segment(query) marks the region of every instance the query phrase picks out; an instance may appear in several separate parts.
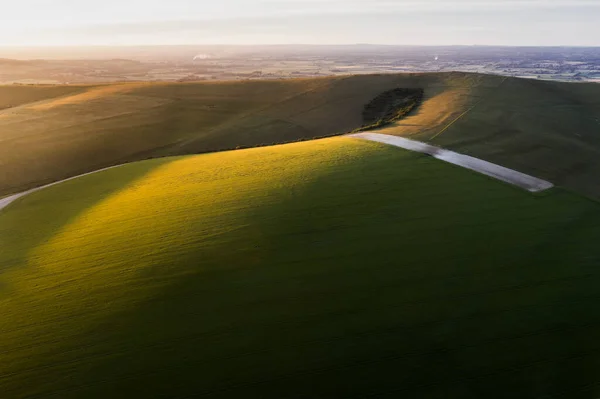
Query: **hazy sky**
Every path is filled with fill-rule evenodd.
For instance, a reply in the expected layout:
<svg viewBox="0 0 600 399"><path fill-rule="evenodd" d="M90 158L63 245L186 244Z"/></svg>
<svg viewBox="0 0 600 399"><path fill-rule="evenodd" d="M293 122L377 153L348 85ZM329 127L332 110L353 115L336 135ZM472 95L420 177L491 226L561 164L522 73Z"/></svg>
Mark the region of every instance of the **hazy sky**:
<svg viewBox="0 0 600 399"><path fill-rule="evenodd" d="M600 0L209 0L5 0L7 4L2 4L0 18L0 45L86 45L181 44L267 44L278 43L331 44L374 43L379 44L480 44L529 45L600 45Z"/></svg>

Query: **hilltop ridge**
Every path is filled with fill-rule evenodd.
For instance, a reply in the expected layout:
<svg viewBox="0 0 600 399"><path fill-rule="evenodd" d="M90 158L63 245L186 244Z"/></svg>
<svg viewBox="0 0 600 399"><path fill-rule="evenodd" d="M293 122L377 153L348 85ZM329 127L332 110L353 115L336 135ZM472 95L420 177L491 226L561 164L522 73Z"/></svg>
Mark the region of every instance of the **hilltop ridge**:
<svg viewBox="0 0 600 399"><path fill-rule="evenodd" d="M368 75L289 80L185 83L142 83L80 86L23 86L18 89L31 94L30 102L23 100L17 106L0 112L0 195L6 195L112 165L150 158L199 153L288 142L346 133L362 126L364 106L386 90L399 89L423 89L423 102L409 116L382 130L383 133L411 137L478 157L533 175L596 197L600 196L600 190L593 183L600 170L600 135L600 85L551 82L456 72L442 73ZM0 105L14 97L14 86L1 86ZM51 98L39 93L52 91Z"/></svg>

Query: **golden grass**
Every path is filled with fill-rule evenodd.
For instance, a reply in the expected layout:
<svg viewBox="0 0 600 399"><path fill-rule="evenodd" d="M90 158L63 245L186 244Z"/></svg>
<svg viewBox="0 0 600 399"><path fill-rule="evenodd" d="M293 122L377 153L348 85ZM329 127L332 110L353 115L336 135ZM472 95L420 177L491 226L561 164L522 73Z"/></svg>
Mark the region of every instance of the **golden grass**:
<svg viewBox="0 0 600 399"><path fill-rule="evenodd" d="M572 372L597 365L598 302L597 239L600 235L598 204L558 190L540 197L436 160L388 146L347 138L335 138L287 145L140 162L59 184L21 199L0 213L0 381L3 397L105 398L110 397L193 397L201 394L228 397L287 397L291 390L299 397L349 397L400 390L409 397L429 397L442 388L445 396L462 397L464 380L497 390L503 396L530 392L530 372L540 376L544 395L586 387L596 374Z"/></svg>
<svg viewBox="0 0 600 399"><path fill-rule="evenodd" d="M126 84L84 87L85 92L15 109L3 117L0 123L0 163L5 173L0 176L0 194L9 194L110 165L152 157L276 142L283 142L346 131L361 124L360 115L363 103L382 86L387 85L390 79L382 79L369 91L360 94L364 99L357 98L347 99L348 90L353 91L352 86L342 85L343 79L332 78L294 81L167 84L163 83ZM316 97L324 110L314 109ZM304 113L298 121L291 121L298 112ZM348 114L352 108L351 118L339 116ZM335 103L344 97L344 103Z"/></svg>
<svg viewBox="0 0 600 399"><path fill-rule="evenodd" d="M32 357L54 356L62 345L108 317L136 306L156 294L163 283L201 270L167 266L186 258L190 252L214 251L214 247L224 251L240 249L228 247L228 236L243 227L246 209L259 206L268 206L272 193L292 180L302 185L318 177L320 169L362 155L365 149L374 148L352 139L332 139L274 147L189 157L148 161L77 179L33 194L12 205L0 217L0 263L9 269L0 270L0 332L0 375L9 376L22 371L28 376ZM73 209L81 209L81 213L68 217L64 225L57 224L57 215L73 213ZM40 381L37 390L55 382ZM149 272L156 283L145 284ZM53 215L45 213L48 206L54 206ZM116 291L129 292L126 296L115 295ZM31 383L41 376L34 372ZM23 341L24 330L30 338ZM66 359L76 354L68 353Z"/></svg>
<svg viewBox="0 0 600 399"><path fill-rule="evenodd" d="M407 118L385 129L382 133L409 136L481 158L595 196L600 196L595 180L600 171L598 129L600 117L599 86L592 84L573 84L534 81L464 73L350 76L295 80L185 83L150 83L91 86L63 89L74 91L48 101L26 105L0 112L0 195L6 195L112 165L156 157L190 154L297 141L349 132L363 125L361 115L365 104L384 91L396 88L424 88L425 102Z"/></svg>
<svg viewBox="0 0 600 399"><path fill-rule="evenodd" d="M469 108L477 99L469 90L452 88L437 94L433 94L430 98L426 98L418 109L413 112L413 114L390 126L380 130L381 133L403 136L407 137L417 135L424 137L432 135L441 130Z"/></svg>
<svg viewBox="0 0 600 399"><path fill-rule="evenodd" d="M397 87L424 88L430 97L450 88L457 88L467 92L473 88L486 83L484 79L463 74L401 75L350 76L274 81L121 84L98 86L81 86L74 94L45 102L27 105L14 110L0 121L0 165L6 173L0 175L0 194L14 193L72 176L121 163L161 156L188 154L301 140L349 132L363 125L361 116L365 104L384 91Z"/></svg>
<svg viewBox="0 0 600 399"><path fill-rule="evenodd" d="M57 107L69 105L75 105L104 98L107 96L131 92L143 84L118 84L102 86L90 86L85 92L72 95L46 101L42 103L33 105L29 107L31 110L38 111L43 111L50 110Z"/></svg>
<svg viewBox="0 0 600 399"><path fill-rule="evenodd" d="M81 92L87 89L87 86L64 86L42 85L0 85L0 112L8 107L8 110L24 105L63 96L70 96Z"/></svg>

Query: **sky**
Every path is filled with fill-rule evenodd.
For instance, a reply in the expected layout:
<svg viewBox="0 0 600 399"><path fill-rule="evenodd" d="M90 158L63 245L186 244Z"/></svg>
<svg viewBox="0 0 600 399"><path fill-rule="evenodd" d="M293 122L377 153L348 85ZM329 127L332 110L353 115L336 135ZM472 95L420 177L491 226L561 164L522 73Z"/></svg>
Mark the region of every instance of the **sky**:
<svg viewBox="0 0 600 399"><path fill-rule="evenodd" d="M600 46L600 0L101 0L4 0L0 8L0 46L114 45L225 44L354 44L358 43L416 45L553 45Z"/></svg>

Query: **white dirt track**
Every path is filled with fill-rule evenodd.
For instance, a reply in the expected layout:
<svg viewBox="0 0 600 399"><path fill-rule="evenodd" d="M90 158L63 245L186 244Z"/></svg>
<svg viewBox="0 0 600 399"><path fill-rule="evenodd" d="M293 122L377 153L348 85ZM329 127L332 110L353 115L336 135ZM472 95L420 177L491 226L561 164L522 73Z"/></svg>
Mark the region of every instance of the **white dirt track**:
<svg viewBox="0 0 600 399"><path fill-rule="evenodd" d="M32 189L16 194L6 197L0 199L0 211L1 211L15 201L21 198L37 191L65 182L79 178L85 176L97 173L103 171L115 168L124 165L118 165L114 166L101 169L91 172L69 178L46 185Z"/></svg>
<svg viewBox="0 0 600 399"><path fill-rule="evenodd" d="M388 144L412 151L423 153L446 162L466 168L522 188L532 192L540 192L551 188L555 185L547 181L498 165L476 158L440 148L424 143L400 137L375 133L356 133L348 136Z"/></svg>
<svg viewBox="0 0 600 399"><path fill-rule="evenodd" d="M438 159L475 171L500 180L523 188L531 192L539 192L552 188L553 184L549 182L485 161L472 157L436 147L428 144L395 136L375 133L358 133L347 136L356 138L379 142L399 147L405 149L430 155ZM76 176L36 188L0 199L0 212L15 201L27 195L58 184L85 176L121 166L124 165L118 165L101 169L96 171Z"/></svg>

